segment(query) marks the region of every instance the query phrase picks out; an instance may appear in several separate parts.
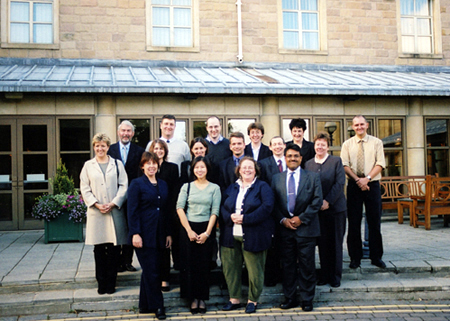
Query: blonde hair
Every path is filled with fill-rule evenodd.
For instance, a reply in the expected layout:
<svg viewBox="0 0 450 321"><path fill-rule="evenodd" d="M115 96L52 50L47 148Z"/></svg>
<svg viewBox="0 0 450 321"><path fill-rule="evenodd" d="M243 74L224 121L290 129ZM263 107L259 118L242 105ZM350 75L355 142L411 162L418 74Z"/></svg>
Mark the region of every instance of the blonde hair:
<svg viewBox="0 0 450 321"><path fill-rule="evenodd" d="M93 138L92 141L92 146L95 146L96 143L102 142L106 142L107 146L109 147L111 144L111 139L106 134L102 133L96 133Z"/></svg>

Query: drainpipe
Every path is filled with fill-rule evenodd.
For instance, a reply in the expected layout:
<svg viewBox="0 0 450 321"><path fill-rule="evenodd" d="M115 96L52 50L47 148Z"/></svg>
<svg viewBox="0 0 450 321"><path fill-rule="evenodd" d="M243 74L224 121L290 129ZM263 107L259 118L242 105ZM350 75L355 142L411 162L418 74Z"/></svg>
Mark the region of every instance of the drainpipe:
<svg viewBox="0 0 450 321"><path fill-rule="evenodd" d="M237 59L238 57L238 62L241 63L243 62L242 45L242 25L241 10L242 4L241 0L237 0L236 5L237 5L238 25L238 52Z"/></svg>

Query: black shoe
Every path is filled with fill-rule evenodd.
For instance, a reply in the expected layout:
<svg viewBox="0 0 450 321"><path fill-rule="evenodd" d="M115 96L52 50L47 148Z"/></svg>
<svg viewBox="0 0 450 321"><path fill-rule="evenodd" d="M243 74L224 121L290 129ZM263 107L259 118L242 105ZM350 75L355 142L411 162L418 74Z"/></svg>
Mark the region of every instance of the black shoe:
<svg viewBox="0 0 450 321"><path fill-rule="evenodd" d="M380 259L376 260L372 260L371 263L371 264L383 269L386 268L386 264Z"/></svg>
<svg viewBox="0 0 450 321"><path fill-rule="evenodd" d="M111 289L110 289L106 291L106 293L111 295L111 294L115 293L115 288Z"/></svg>
<svg viewBox="0 0 450 321"><path fill-rule="evenodd" d="M303 301L302 304L302 310L306 312L309 312L313 310L313 306L312 302L308 301Z"/></svg>
<svg viewBox="0 0 450 321"><path fill-rule="evenodd" d="M340 287L341 283L340 285L340 282L335 282L337 283L331 283L330 286L334 288L336 288Z"/></svg>
<svg viewBox="0 0 450 321"><path fill-rule="evenodd" d="M229 302L224 306L222 308L223 311L228 311L235 310L241 307L240 303L236 304L234 304L230 301L227 301Z"/></svg>
<svg viewBox="0 0 450 321"><path fill-rule="evenodd" d="M360 261L358 260L351 260L349 267L352 269L356 269L356 268L360 267Z"/></svg>
<svg viewBox="0 0 450 321"><path fill-rule="evenodd" d="M317 286L322 286L327 284L327 282L323 280L319 280L317 283Z"/></svg>
<svg viewBox="0 0 450 321"><path fill-rule="evenodd" d="M123 272L127 271L126 270L126 267L123 265L118 266L118 270L117 268L118 273Z"/></svg>
<svg viewBox="0 0 450 321"><path fill-rule="evenodd" d="M280 306L281 309L289 309L294 308L298 306L298 302L295 300L290 299L286 299L285 302L281 303Z"/></svg>
<svg viewBox="0 0 450 321"><path fill-rule="evenodd" d="M131 272L135 272L138 270L130 264L126 264L124 267L124 270Z"/></svg>
<svg viewBox="0 0 450 321"><path fill-rule="evenodd" d="M165 308L161 308L157 309L155 313L155 317L160 320L162 320L166 319Z"/></svg>
<svg viewBox="0 0 450 321"><path fill-rule="evenodd" d="M245 311L245 313L252 314L250 313L255 313L256 311L257 306L253 303L251 302L247 304Z"/></svg>
<svg viewBox="0 0 450 321"><path fill-rule="evenodd" d="M98 289L97 291L99 295L102 295L106 293L106 291L102 289Z"/></svg>
<svg viewBox="0 0 450 321"><path fill-rule="evenodd" d="M199 300L198 305L198 312L201 314L205 314L207 311L206 305L204 301L203 300ZM202 301L205 306L203 307L204 308L200 307Z"/></svg>
<svg viewBox="0 0 450 321"><path fill-rule="evenodd" d="M191 315L192 314L195 315L193 314L198 314L199 312L199 308L198 307L196 308L190 308Z"/></svg>

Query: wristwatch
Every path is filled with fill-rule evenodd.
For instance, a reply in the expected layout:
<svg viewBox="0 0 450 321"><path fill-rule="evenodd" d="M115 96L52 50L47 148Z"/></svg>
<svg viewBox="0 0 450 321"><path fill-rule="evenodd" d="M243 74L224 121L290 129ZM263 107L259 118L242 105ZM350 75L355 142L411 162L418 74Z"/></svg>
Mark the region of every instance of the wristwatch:
<svg viewBox="0 0 450 321"><path fill-rule="evenodd" d="M371 176L369 175L368 174L366 178L370 181L372 180Z"/></svg>

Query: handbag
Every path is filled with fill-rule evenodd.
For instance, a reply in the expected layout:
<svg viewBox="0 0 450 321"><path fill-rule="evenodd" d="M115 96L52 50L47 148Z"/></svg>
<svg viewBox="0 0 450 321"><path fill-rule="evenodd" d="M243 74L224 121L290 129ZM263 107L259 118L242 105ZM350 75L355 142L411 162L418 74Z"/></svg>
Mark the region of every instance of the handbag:
<svg viewBox="0 0 450 321"><path fill-rule="evenodd" d="M189 203L189 198L191 183L188 183L187 191L187 195L184 209L185 214L187 214L187 211Z"/></svg>

